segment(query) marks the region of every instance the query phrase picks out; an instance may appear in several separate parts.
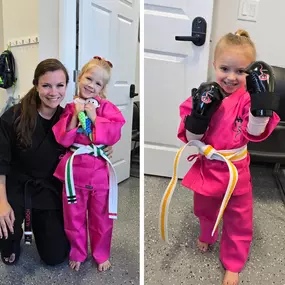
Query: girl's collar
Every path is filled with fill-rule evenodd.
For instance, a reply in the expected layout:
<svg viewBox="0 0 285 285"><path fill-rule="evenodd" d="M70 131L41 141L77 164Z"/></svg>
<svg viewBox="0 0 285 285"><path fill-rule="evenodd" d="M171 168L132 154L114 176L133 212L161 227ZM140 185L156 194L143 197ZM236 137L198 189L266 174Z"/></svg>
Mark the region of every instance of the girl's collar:
<svg viewBox="0 0 285 285"><path fill-rule="evenodd" d="M241 87L233 93L227 95L225 98L229 97L238 96L239 96L247 92L246 88L245 87Z"/></svg>

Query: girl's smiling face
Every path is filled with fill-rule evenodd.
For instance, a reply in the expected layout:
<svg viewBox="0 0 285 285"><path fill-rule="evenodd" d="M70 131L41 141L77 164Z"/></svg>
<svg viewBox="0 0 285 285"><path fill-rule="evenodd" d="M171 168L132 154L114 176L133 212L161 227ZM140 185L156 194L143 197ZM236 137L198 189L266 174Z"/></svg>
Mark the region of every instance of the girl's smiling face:
<svg viewBox="0 0 285 285"><path fill-rule="evenodd" d="M248 65L252 63L252 60L244 50L243 48L239 47L225 47L216 57L214 62L214 66L216 74L216 82L224 89L226 93L231 94L238 90L240 87L245 87L246 83L246 76L245 72L244 72Z"/></svg>

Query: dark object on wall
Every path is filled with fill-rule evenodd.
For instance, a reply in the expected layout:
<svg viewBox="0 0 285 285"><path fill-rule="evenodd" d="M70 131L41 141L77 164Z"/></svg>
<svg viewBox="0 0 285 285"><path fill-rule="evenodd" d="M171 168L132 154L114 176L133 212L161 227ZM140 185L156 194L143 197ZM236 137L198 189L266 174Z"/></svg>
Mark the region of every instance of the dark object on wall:
<svg viewBox="0 0 285 285"><path fill-rule="evenodd" d="M15 66L15 62L14 57L11 51L9 50L5 50L0 56L0 88L2 88L6 89L11 87L16 83Z"/></svg>
<svg viewBox="0 0 285 285"><path fill-rule="evenodd" d="M285 165L285 68L280 67L272 66L275 79L275 92L280 94L280 101L279 108L277 112L280 117L280 122L272 133L267 139L263 141L258 143L248 142L248 148L251 158L251 163L269 163L274 165L273 175L277 184L279 190L283 201L285 204L285 190L282 184L281 180L282 172L281 165Z"/></svg>

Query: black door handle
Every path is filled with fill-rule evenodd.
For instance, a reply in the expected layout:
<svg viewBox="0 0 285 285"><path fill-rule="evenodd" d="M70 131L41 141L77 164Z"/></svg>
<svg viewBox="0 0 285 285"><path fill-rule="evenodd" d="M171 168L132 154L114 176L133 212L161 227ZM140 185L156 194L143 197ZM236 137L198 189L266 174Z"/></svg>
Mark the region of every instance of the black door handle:
<svg viewBox="0 0 285 285"><path fill-rule="evenodd" d="M192 25L192 36L175 36L175 40L180 41L191 41L197 46L201 46L205 43L206 37L207 23L205 19L201 17L197 17L193 20Z"/></svg>
<svg viewBox="0 0 285 285"><path fill-rule="evenodd" d="M175 40L180 41L191 41L195 44L199 42L200 40L200 35L196 35L194 36L175 36Z"/></svg>
<svg viewBox="0 0 285 285"><path fill-rule="evenodd" d="M138 96L138 93L135 93L135 86L136 85L132 84L130 86L130 98L135 98L133 97Z"/></svg>

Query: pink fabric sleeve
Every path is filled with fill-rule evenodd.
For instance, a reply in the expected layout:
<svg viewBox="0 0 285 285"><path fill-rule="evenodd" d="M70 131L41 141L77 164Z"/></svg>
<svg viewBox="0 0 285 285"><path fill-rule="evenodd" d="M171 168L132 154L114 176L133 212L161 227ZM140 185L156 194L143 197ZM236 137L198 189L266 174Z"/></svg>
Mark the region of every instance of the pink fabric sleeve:
<svg viewBox="0 0 285 285"><path fill-rule="evenodd" d="M122 127L125 123L125 120L121 112L115 105L105 99L104 101L105 102L101 101L102 106L102 110L98 114L95 121L95 128L93 128L93 138L95 139L94 144L114 145L117 141L118 142L121 136L121 131Z"/></svg>
<svg viewBox="0 0 285 285"><path fill-rule="evenodd" d="M192 97L190 97L182 103L179 108L180 112L180 117L181 119L178 131L178 135L177 135L179 139L185 143L189 142L186 136L186 130L184 126L184 121L185 117L191 113L192 109Z"/></svg>
<svg viewBox="0 0 285 285"><path fill-rule="evenodd" d="M242 126L242 130L244 137L250 141L255 142L259 142L264 140L269 137L269 136L273 131L279 122L280 120L279 116L274 112L272 118L271 116L267 124L263 133L257 136L252 135L248 133L249 114L250 110L250 104L247 104L245 107Z"/></svg>
<svg viewBox="0 0 285 285"><path fill-rule="evenodd" d="M74 143L77 133L76 133L78 128L75 128L67 132L67 128L70 122L74 112L74 105L73 103L71 104L67 104L58 122L54 125L52 129L56 140L58 143L67 148L71 146Z"/></svg>

